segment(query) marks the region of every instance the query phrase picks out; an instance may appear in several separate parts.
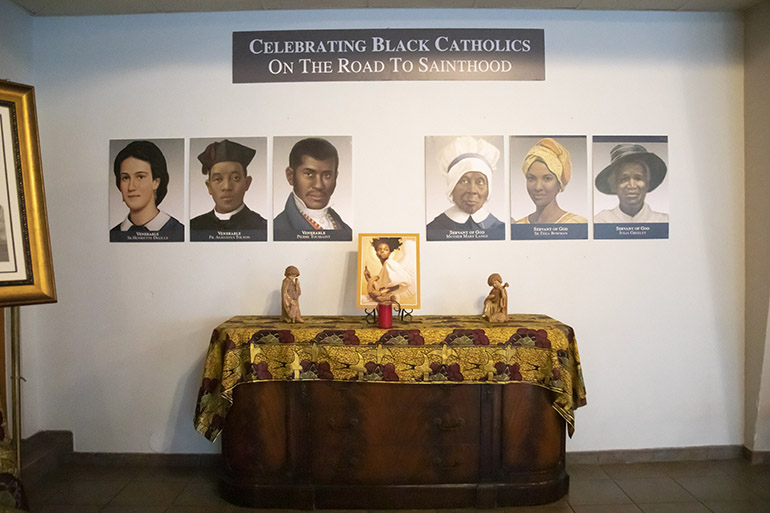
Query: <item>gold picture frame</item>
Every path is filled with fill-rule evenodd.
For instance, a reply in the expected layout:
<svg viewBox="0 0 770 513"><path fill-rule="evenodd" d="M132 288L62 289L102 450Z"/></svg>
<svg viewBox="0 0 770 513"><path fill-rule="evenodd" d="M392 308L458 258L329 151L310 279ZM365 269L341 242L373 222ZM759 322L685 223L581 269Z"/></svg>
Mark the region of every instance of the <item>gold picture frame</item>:
<svg viewBox="0 0 770 513"><path fill-rule="evenodd" d="M56 302L56 295L43 181L34 93L32 86L0 80L0 307Z"/></svg>
<svg viewBox="0 0 770 513"><path fill-rule="evenodd" d="M364 233L359 235L358 244L357 307L365 309L374 307L379 303L374 297L381 291L381 301L392 297L405 309L420 309L419 234L382 234ZM389 243L387 254L379 256L376 247L380 241Z"/></svg>

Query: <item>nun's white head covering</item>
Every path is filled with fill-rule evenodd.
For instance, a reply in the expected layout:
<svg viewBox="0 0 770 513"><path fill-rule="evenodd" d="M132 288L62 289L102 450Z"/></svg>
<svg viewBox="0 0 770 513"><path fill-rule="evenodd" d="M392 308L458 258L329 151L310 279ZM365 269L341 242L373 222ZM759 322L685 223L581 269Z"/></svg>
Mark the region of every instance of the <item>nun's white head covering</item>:
<svg viewBox="0 0 770 513"><path fill-rule="evenodd" d="M466 173L475 171L483 173L487 179L488 185L491 189L493 171L500 156L500 152L497 147L483 139L466 136L457 138L441 150L438 157L440 168L446 174L447 184L447 197L452 203L452 193L460 178Z"/></svg>

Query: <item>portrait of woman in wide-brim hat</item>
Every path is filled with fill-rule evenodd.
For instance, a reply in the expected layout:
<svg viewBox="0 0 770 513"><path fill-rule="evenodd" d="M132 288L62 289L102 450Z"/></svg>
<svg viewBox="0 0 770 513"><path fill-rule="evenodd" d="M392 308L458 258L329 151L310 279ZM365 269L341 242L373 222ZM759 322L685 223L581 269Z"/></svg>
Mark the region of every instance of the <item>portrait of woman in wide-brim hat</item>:
<svg viewBox="0 0 770 513"><path fill-rule="evenodd" d="M658 188L663 182L667 173L667 165L656 153L648 151L646 147L636 143L622 143L614 146L610 153L611 162L595 178L596 189L601 193L618 196L618 207L601 211L595 217L595 223L668 223L668 214L654 211L646 202L647 194Z"/></svg>

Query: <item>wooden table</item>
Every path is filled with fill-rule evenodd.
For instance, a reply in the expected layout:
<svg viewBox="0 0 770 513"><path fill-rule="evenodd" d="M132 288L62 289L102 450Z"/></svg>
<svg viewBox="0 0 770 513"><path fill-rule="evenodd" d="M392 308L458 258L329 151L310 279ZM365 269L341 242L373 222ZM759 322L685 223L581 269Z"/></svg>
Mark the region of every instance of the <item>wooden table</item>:
<svg viewBox="0 0 770 513"><path fill-rule="evenodd" d="M456 508L540 504L555 501L567 493L569 479L564 468L565 424L572 432L575 408L585 404L585 391L573 329L546 316L518 315L504 324L490 325L475 317L425 316L387 331L368 326L361 318L343 317L306 318L304 325L289 325L271 317L235 317L213 331L196 411L196 429L212 440L222 433L223 468L222 495L229 501L251 507L314 509Z"/></svg>

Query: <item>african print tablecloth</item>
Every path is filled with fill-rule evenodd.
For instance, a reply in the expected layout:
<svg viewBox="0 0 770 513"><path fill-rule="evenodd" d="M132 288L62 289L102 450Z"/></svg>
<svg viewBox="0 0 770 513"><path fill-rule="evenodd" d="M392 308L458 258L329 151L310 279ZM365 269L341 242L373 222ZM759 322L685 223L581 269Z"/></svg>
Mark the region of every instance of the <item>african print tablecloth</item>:
<svg viewBox="0 0 770 513"><path fill-rule="evenodd" d="M5 408L0 400L0 513L9 513L24 512L29 510L23 485L18 475L16 460L16 450L15 445L8 432L8 426L6 421Z"/></svg>
<svg viewBox="0 0 770 513"><path fill-rule="evenodd" d="M434 316L416 317L409 323L395 321L392 329L379 329L366 323L363 317L344 316L306 317L304 324L288 324L275 317L237 316L219 325L212 334L197 402L194 421L196 429L211 441L215 440L223 428L224 419L231 404L233 390L238 384L276 380L302 381L315 380L426 384L444 383L499 384L522 382L542 386L554 392L553 406L567 422L570 436L574 429L574 410L586 404L586 395L576 340L572 328L545 315L512 315L506 323L491 324L476 316Z"/></svg>

